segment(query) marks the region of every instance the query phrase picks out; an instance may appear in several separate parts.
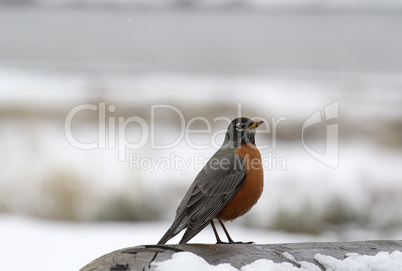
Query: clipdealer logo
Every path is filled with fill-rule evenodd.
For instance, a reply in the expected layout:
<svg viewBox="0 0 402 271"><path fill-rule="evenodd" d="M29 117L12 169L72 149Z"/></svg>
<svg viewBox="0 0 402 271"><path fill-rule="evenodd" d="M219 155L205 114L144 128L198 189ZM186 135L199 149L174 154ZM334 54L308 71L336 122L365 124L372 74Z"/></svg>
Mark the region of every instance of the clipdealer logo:
<svg viewBox="0 0 402 271"><path fill-rule="evenodd" d="M325 153L321 153L307 146L304 140L304 134L306 129L311 126L318 123L335 119L338 119L339 115L339 102L335 102L324 107L324 119L321 114L321 109L312 114L304 123L302 129L302 143L304 148L307 152L309 154L318 161L332 168L337 168L339 165L339 138L338 123L331 124L327 124L326 127Z"/></svg>
<svg viewBox="0 0 402 271"><path fill-rule="evenodd" d="M182 175L193 166L196 172L210 159L201 150L206 150L212 148L217 149L221 147L221 137L225 135L227 125L231 122L230 118L222 116L214 118L213 122L225 122L225 128L213 132L211 122L204 117L198 116L191 119L186 122L183 114L177 107L165 104L151 105L150 110L151 119L147 122L139 116L123 117L107 116L116 111L116 106L112 104L108 106L103 101L98 104L82 104L71 109L66 116L64 128L66 140L74 147L81 150L104 149L117 149L119 163L129 161L130 169L149 170L154 174L159 170L178 170ZM302 144L307 153L318 161L334 169L339 166L338 135L338 124L327 124L326 152L321 153L308 146L305 142L304 137L305 130L317 123L338 118L338 101L323 108L326 116L322 118L320 109L304 121L301 133ZM277 133L280 124L287 120L286 116L265 118L259 116L251 119L264 120L264 125L256 131L260 134L269 134L270 142L265 141L265 145L257 145L262 155L263 168L270 170L287 170L287 164L286 159L277 155L274 151L277 147ZM180 133L173 141L162 144L157 144L155 127L157 118L167 113L176 114L180 124ZM74 120L79 118L84 113L97 114L98 133L96 138L91 141L80 140L74 136L72 127ZM140 154L139 150L145 147L156 150L172 150L184 140L191 149L199 151L194 153L194 157L182 157L172 152L165 157L147 157ZM201 145L194 142L190 136L194 134L204 134L209 135L209 142ZM127 132L128 126L135 126L137 142L132 142ZM192 126L194 122L202 122L206 128L201 130L193 130ZM238 103L238 116L242 116L241 111L241 104Z"/></svg>

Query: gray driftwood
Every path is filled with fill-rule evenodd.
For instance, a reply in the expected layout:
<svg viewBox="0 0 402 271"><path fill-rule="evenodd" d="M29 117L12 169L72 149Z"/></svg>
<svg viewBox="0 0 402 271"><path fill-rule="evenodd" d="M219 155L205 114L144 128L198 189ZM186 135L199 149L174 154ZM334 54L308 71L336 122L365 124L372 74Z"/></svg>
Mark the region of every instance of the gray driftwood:
<svg viewBox="0 0 402 271"><path fill-rule="evenodd" d="M195 244L179 245L164 245L160 246L152 245L147 245L121 249L102 256L84 267L79 271L102 271L125 270L154 270L155 266L150 263L163 261L171 258L172 254L184 251L190 251L202 257L211 264L229 263L238 269L258 259L268 259L274 262L289 262L300 268L299 264L286 258L282 253L287 252L293 255L296 261L305 261L313 263L318 266L323 270L325 269L314 259L314 255L318 253L331 256L338 259L343 259L347 253L356 253L364 255L374 255L381 251L390 252L397 250L402 250L402 241L363 241L359 242L342 242L320 243L301 243L279 244L264 245L252 244Z"/></svg>

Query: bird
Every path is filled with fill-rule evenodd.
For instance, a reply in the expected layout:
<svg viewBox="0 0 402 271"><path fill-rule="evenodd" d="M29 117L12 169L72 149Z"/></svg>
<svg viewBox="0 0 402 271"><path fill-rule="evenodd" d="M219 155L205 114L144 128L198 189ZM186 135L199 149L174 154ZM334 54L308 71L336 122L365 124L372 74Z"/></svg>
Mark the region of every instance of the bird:
<svg viewBox="0 0 402 271"><path fill-rule="evenodd" d="M222 221L232 221L248 212L256 203L262 194L264 182L263 167L260 153L255 144L255 129L263 123L263 121L254 121L245 117L237 117L230 122L226 132L223 144L204 166L196 177L183 198L177 209L175 218L171 226L157 244L162 245L178 234L183 230L186 229L179 243L180 244L185 244L211 223L217 243L222 244L213 221L215 219L219 222L228 240L228 243L243 243L233 241Z"/></svg>

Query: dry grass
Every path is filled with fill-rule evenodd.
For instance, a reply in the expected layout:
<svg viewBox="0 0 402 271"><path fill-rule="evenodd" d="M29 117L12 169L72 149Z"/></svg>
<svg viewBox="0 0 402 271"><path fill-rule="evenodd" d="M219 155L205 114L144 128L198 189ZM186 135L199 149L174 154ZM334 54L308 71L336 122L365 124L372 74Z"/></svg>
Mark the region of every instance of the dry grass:
<svg viewBox="0 0 402 271"><path fill-rule="evenodd" d="M84 220L86 214L85 210L89 207L94 196L93 192L88 189L85 185L85 180L73 171L65 168L57 168L55 169L51 169L44 177L39 186L39 193L41 196L41 200L37 202L37 206L32 210L32 214L39 217L51 219L77 221Z"/></svg>
<svg viewBox="0 0 402 271"><path fill-rule="evenodd" d="M160 216L160 210L156 209L155 205L150 204L142 194L141 186L139 181L134 180L127 182L121 189L104 193L99 193L97 186L89 185L88 180L70 170L63 168L58 168L50 171L41 182L38 193L42 196L37 204L30 212L30 214L36 216L48 219L53 219L75 221L102 220L121 221L157 220Z"/></svg>
<svg viewBox="0 0 402 271"><path fill-rule="evenodd" d="M373 228L384 231L399 229L402 224L402 217L400 214L400 208L402 208L402 199L401 201L402 189L401 185L393 187L389 187L383 190L375 189L371 189L365 193L367 206L362 211L362 206L351 206L347 204L340 197L328 195L333 198L320 207L313 206L308 202L300 202L300 206L298 206L297 211L284 208L279 208L273 220L267 226L272 229L283 230L290 232L300 232L312 234L319 234L334 227L342 228L344 226L353 225L363 229L366 228Z"/></svg>

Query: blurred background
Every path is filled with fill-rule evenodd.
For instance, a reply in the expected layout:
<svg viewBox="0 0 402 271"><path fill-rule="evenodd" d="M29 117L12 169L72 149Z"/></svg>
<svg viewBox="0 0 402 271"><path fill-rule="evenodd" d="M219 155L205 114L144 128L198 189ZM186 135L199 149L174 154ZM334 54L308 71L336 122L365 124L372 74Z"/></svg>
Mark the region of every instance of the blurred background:
<svg viewBox="0 0 402 271"><path fill-rule="evenodd" d="M214 132L225 130L228 124L222 118L236 118L240 107L242 116L263 118L268 121L257 134L257 144L270 146L261 150L265 164L265 190L259 202L246 216L228 225L234 239L260 243L386 239L402 239L402 53L402 3L396 0L376 1L324 1L162 0L93 1L89 0L2 0L0 4L0 218L1 255L5 255L11 268L38 270L75 270L103 254L122 247L156 243L173 221L176 207L203 164L197 157L208 159L222 142L223 134L213 137ZM139 149L125 149L122 160L119 142L140 142L144 131L138 123L132 122L119 131L119 121L135 116L140 117L151 127L153 105L170 105L182 113L186 126L195 117L200 118L191 123L191 130L204 130L208 128L201 118L210 121L212 131L190 135L192 144L184 138L172 147L164 150L152 148L150 139ZM327 124L339 124L339 166L332 168L314 159L303 146L302 125L310 116L320 110L324 121L324 107L337 102L339 106L339 118L315 124L304 131L304 143L314 150L325 152ZM173 143L180 134L182 122L177 112L167 108L154 111L154 140L156 145ZM66 135L66 119L71 110L85 104L94 105L97 109L79 111L72 120L71 133L78 142L98 144L92 149L77 148ZM212 231L206 228L193 242L214 242ZM190 162L185 170L173 162L175 158ZM152 161L170 161L169 167L151 166ZM133 157L144 159L140 166L129 160ZM273 122L283 118L273 131ZM193 144L209 146L196 150Z"/></svg>

